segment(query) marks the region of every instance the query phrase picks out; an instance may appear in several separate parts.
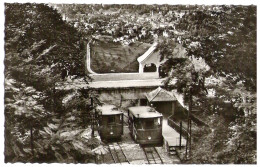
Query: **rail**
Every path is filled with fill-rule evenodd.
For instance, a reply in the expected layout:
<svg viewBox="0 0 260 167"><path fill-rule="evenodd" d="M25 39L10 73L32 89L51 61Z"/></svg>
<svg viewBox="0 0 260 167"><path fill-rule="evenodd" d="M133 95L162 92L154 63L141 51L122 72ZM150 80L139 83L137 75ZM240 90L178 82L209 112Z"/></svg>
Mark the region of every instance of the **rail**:
<svg viewBox="0 0 260 167"><path fill-rule="evenodd" d="M130 165L130 161L128 159L121 146L119 143L117 143L119 147L125 158L126 162L128 162Z"/></svg>
<svg viewBox="0 0 260 167"><path fill-rule="evenodd" d="M115 164L116 162L114 155L113 156L112 151L109 145L107 145L108 147L108 149L112 158L114 162Z"/></svg>
<svg viewBox="0 0 260 167"><path fill-rule="evenodd" d="M199 126L203 126L210 127L208 125L196 116L192 113L191 114L190 112L190 116L191 120ZM188 114L188 110L184 110L184 112L187 116ZM193 112L195 110L191 111Z"/></svg>
<svg viewBox="0 0 260 167"><path fill-rule="evenodd" d="M164 163L160 155L155 147L143 147L141 146L145 154L148 164L164 164Z"/></svg>
<svg viewBox="0 0 260 167"><path fill-rule="evenodd" d="M107 145L109 152L114 162L114 163L118 163L122 164L124 162L128 162L126 163L130 164L130 162L127 157L122 148L120 144L117 142L118 143L114 143L111 145ZM117 148L114 146L118 146L119 149L115 149ZM117 151L118 150L120 151Z"/></svg>
<svg viewBox="0 0 260 167"><path fill-rule="evenodd" d="M159 158L162 164L164 164L164 163L160 155L155 147L153 147Z"/></svg>
<svg viewBox="0 0 260 167"><path fill-rule="evenodd" d="M145 154L146 158L148 162L148 164L150 164L150 160L149 159L146 151L144 147L142 147L143 150Z"/></svg>

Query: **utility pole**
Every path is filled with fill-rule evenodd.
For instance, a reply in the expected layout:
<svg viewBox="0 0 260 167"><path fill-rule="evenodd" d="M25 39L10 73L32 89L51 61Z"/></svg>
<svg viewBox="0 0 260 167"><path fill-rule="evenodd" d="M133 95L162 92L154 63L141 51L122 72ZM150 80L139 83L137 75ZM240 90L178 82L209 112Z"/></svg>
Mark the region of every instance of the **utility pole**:
<svg viewBox="0 0 260 167"><path fill-rule="evenodd" d="M181 150L181 146L182 134L182 120L180 123L180 139L179 146Z"/></svg>
<svg viewBox="0 0 260 167"><path fill-rule="evenodd" d="M188 148L189 146L189 158L191 155L191 120L190 116L192 109L192 87L190 84L189 89L189 105L188 114L187 125L188 123L187 128L187 134L186 149L185 156L187 160L187 156Z"/></svg>
<svg viewBox="0 0 260 167"><path fill-rule="evenodd" d="M122 97L123 98L121 94L120 95L120 108L122 105L122 99L123 101Z"/></svg>
<svg viewBox="0 0 260 167"><path fill-rule="evenodd" d="M192 130L191 129L192 125L191 121L192 122L190 118L190 143L189 141L190 147L190 156L191 158L192 150L191 152L192 148L191 150L191 145L192 137L191 139L192 134Z"/></svg>
<svg viewBox="0 0 260 167"><path fill-rule="evenodd" d="M52 102L51 107L51 111L54 112L54 107L56 103L54 102L56 102L55 95L56 91L55 87L55 83L54 83L52 91L52 100L51 98Z"/></svg>
<svg viewBox="0 0 260 167"><path fill-rule="evenodd" d="M189 132L190 136L189 141L190 139L189 144L189 153L191 157L191 120L190 115L192 111L192 87L190 86L189 90L189 94L190 98L189 99L189 115L188 113L189 121Z"/></svg>
<svg viewBox="0 0 260 167"><path fill-rule="evenodd" d="M91 136L93 139L94 135L94 112L93 114L94 110L93 99L93 97L91 97L91 121L92 131Z"/></svg>

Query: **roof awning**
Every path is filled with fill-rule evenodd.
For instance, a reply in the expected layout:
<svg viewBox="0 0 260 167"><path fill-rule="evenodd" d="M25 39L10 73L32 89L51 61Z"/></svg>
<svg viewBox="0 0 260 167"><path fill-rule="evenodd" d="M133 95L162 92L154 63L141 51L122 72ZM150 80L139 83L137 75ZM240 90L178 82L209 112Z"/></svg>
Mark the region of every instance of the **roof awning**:
<svg viewBox="0 0 260 167"><path fill-rule="evenodd" d="M170 92L160 87L158 87L158 88L154 90L149 93L145 94L149 102L162 102L171 101L175 101L177 100L175 96Z"/></svg>
<svg viewBox="0 0 260 167"><path fill-rule="evenodd" d="M156 48L158 44L156 41L143 55L137 58L138 62L140 63L144 61L146 59L153 53Z"/></svg>
<svg viewBox="0 0 260 167"><path fill-rule="evenodd" d="M153 108L149 106L133 106L135 107L130 107L128 108L131 113L137 118L153 118L162 117L162 114L158 112Z"/></svg>
<svg viewBox="0 0 260 167"><path fill-rule="evenodd" d="M117 109L116 106L112 105L104 105L102 106L97 106L97 110L101 112L102 115L112 115L123 114L123 112Z"/></svg>

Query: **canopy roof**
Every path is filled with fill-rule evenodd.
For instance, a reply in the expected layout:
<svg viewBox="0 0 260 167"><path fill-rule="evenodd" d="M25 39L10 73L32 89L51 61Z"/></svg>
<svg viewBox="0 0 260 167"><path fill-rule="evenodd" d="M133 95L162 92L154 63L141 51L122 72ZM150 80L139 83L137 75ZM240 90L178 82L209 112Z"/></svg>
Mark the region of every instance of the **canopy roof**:
<svg viewBox="0 0 260 167"><path fill-rule="evenodd" d="M116 106L112 105L104 105L102 106L97 106L97 110L101 111L101 114L104 115L113 115L122 114L123 112L118 110L118 108Z"/></svg>
<svg viewBox="0 0 260 167"><path fill-rule="evenodd" d="M138 62L140 63L147 59L154 51L156 48L158 43L156 41L143 55L137 58Z"/></svg>
<svg viewBox="0 0 260 167"><path fill-rule="evenodd" d="M133 117L142 118L150 118L161 117L162 115L161 113L157 112L154 108L147 106L137 106L133 107L129 107L130 114L131 113L135 116Z"/></svg>
<svg viewBox="0 0 260 167"><path fill-rule="evenodd" d="M165 101L175 101L177 100L175 96L170 92L160 87L158 87L158 88L154 90L149 93L145 94L149 102L158 102L162 101L160 102Z"/></svg>

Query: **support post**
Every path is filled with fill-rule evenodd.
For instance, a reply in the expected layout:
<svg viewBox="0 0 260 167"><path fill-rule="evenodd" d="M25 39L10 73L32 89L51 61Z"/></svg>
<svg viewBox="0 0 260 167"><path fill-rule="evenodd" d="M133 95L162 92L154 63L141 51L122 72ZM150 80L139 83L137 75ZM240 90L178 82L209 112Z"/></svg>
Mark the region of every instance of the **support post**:
<svg viewBox="0 0 260 167"><path fill-rule="evenodd" d="M190 152L190 158L192 153L191 144L191 118L190 120L190 133L189 131L190 135L190 140L189 145L190 143L189 150L190 148L189 154Z"/></svg>
<svg viewBox="0 0 260 167"><path fill-rule="evenodd" d="M185 156L187 160L187 153L188 149L189 137L189 131L187 131L186 144ZM188 129L187 128L187 130L188 130Z"/></svg>
<svg viewBox="0 0 260 167"><path fill-rule="evenodd" d="M190 87L190 97L189 112L189 132L190 136L189 141L190 139L189 144L189 154L191 158L191 117L190 117L192 110L192 87Z"/></svg>
<svg viewBox="0 0 260 167"><path fill-rule="evenodd" d="M143 68L144 68L142 64L140 62L139 65L139 73L143 73Z"/></svg>
<svg viewBox="0 0 260 167"><path fill-rule="evenodd" d="M91 122L92 130L91 137L94 137L94 115L93 110L94 112L93 101L93 97L91 97Z"/></svg>
<svg viewBox="0 0 260 167"><path fill-rule="evenodd" d="M122 102L123 98L121 94L120 95L120 108L122 106Z"/></svg>
<svg viewBox="0 0 260 167"><path fill-rule="evenodd" d="M181 150L181 146L182 136L182 120L180 123L180 139L179 146Z"/></svg>
<svg viewBox="0 0 260 167"><path fill-rule="evenodd" d="M187 137L186 146L186 150L185 155L187 160L187 154L188 148L189 146L189 157L191 154L191 148L190 150L191 146L191 123L190 116L192 109L192 87L190 84L189 89L189 104L188 115L187 124L188 122L187 131Z"/></svg>

